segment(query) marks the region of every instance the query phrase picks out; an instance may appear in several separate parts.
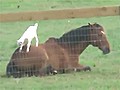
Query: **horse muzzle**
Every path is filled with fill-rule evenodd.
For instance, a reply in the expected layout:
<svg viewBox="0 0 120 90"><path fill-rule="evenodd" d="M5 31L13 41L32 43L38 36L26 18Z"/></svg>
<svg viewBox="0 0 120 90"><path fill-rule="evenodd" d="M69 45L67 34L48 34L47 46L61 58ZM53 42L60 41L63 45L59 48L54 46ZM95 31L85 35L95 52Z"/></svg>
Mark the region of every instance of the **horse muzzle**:
<svg viewBox="0 0 120 90"><path fill-rule="evenodd" d="M107 54L110 53L110 49L109 48L105 48L101 51L103 51L103 54Z"/></svg>

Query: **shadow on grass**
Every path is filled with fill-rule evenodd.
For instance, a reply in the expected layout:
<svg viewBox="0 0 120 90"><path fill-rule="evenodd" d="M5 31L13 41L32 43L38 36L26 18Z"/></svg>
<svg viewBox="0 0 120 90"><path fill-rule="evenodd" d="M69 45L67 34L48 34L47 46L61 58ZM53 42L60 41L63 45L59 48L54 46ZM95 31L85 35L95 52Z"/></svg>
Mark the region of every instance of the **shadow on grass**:
<svg viewBox="0 0 120 90"><path fill-rule="evenodd" d="M2 75L0 75L1 78L8 78L8 76L4 74Z"/></svg>

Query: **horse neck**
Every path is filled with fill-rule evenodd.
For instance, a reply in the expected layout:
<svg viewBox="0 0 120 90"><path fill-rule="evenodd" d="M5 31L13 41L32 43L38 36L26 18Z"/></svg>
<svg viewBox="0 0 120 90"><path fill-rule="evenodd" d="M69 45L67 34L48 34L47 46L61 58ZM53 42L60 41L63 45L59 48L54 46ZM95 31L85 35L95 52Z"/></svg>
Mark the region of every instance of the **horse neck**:
<svg viewBox="0 0 120 90"><path fill-rule="evenodd" d="M85 41L85 42L79 44L76 48L78 50L76 50L78 54L81 54L89 45L89 43Z"/></svg>
<svg viewBox="0 0 120 90"><path fill-rule="evenodd" d="M64 47L64 51L65 49L68 53L76 55L79 55L88 47L89 43L85 42L81 42L83 43L75 44L77 45L73 44L75 45L71 44L63 43L59 43L59 44L63 49Z"/></svg>
<svg viewBox="0 0 120 90"><path fill-rule="evenodd" d="M65 49L69 52L75 54L81 54L86 48L89 44L88 39L89 41L90 27L88 26L84 26L76 29L74 29L69 32L65 34L61 37L58 39L57 40L58 43Z"/></svg>

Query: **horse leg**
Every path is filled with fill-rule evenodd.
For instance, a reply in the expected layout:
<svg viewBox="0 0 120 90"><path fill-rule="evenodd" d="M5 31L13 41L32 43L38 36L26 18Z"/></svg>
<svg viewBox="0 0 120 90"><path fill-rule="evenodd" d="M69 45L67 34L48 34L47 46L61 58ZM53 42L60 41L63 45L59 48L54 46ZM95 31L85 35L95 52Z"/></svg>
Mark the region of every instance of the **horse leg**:
<svg viewBox="0 0 120 90"><path fill-rule="evenodd" d="M78 72L79 71L91 71L91 68L88 66L86 66L79 64L79 60L78 57L72 57L70 61L71 65L71 66L73 70Z"/></svg>
<svg viewBox="0 0 120 90"><path fill-rule="evenodd" d="M91 71L91 68L89 66L85 66L82 68L76 68L75 70L76 72L83 71Z"/></svg>

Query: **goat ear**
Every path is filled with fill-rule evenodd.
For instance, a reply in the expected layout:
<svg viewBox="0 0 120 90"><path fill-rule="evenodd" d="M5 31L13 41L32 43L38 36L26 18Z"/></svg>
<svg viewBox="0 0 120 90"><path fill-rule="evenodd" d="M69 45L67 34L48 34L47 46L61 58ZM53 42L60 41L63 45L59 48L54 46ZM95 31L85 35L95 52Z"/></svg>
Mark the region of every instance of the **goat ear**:
<svg viewBox="0 0 120 90"><path fill-rule="evenodd" d="M19 40L16 41L19 42Z"/></svg>

